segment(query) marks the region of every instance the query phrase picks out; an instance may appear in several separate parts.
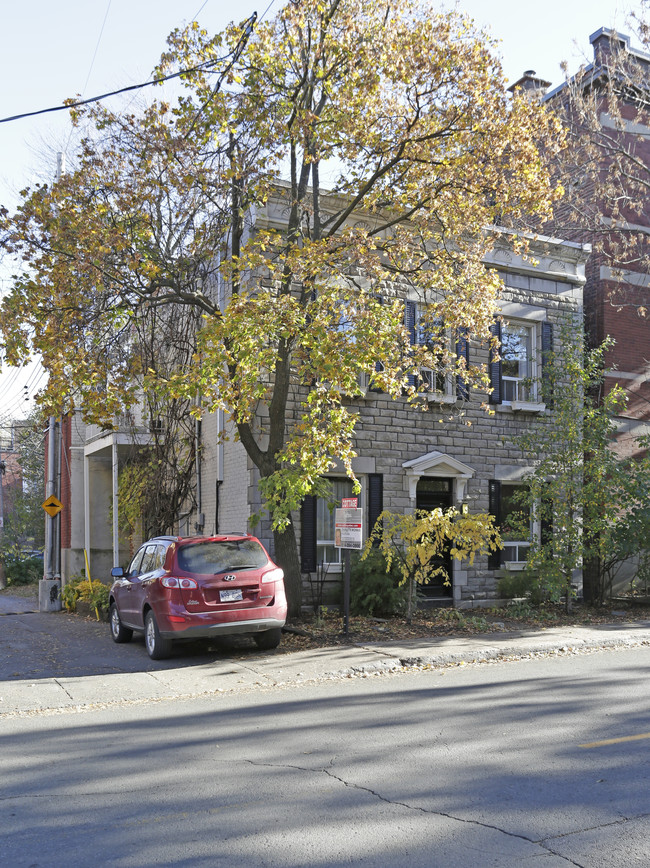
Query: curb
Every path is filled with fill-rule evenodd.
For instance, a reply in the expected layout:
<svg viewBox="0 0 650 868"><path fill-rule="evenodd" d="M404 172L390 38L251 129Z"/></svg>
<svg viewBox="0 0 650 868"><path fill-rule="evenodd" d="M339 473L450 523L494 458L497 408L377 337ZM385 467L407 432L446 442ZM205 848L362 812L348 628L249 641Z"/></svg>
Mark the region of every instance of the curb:
<svg viewBox="0 0 650 868"><path fill-rule="evenodd" d="M476 649L458 652L446 652L398 657L390 657L368 664L354 666L338 671L324 673L328 677L364 675L388 673L405 669L416 668L442 667L461 663L469 664L501 659L519 659L542 654L573 654L580 651L590 652L615 648L650 646L650 638L635 638L628 635L614 638L593 639L577 638L554 643L525 645L507 648L488 646Z"/></svg>

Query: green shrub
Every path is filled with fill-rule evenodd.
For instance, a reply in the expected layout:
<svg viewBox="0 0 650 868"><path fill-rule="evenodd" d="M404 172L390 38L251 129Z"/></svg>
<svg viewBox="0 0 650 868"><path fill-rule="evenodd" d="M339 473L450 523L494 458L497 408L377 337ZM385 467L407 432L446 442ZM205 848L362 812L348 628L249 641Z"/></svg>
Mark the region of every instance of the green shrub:
<svg viewBox="0 0 650 868"><path fill-rule="evenodd" d="M386 560L379 550L373 549L362 562L358 556L352 558L351 573L350 606L352 615L371 616L389 616L402 613L406 610L407 600L406 586L400 587L401 574L396 564L386 573Z"/></svg>
<svg viewBox="0 0 650 868"><path fill-rule="evenodd" d="M43 578L43 560L38 558L23 558L7 556L5 564L6 568L7 582L8 586L15 585L27 585L35 583Z"/></svg>
<svg viewBox="0 0 650 868"><path fill-rule="evenodd" d="M63 604L67 610L72 612L76 610L76 606L78 602L86 602L94 609L108 609L109 587L98 580L92 581L87 580L84 576L71 577L61 592L61 597Z"/></svg>
<svg viewBox="0 0 650 868"><path fill-rule="evenodd" d="M536 613L536 609L528 602L524 600L520 600L516 602L510 603L505 610L507 617L517 619L529 619L534 617Z"/></svg>
<svg viewBox="0 0 650 868"><path fill-rule="evenodd" d="M453 608L441 608L435 612L435 616L436 620L457 625L464 626L466 622L465 617L460 610Z"/></svg>
<svg viewBox="0 0 650 868"><path fill-rule="evenodd" d="M490 632L493 628L484 616L480 615L474 615L466 618L465 620L466 624L475 630L482 632Z"/></svg>
<svg viewBox="0 0 650 868"><path fill-rule="evenodd" d="M511 599L518 597L525 598L534 605L538 605L549 600L551 596L548 590L537 575L526 570L518 572L512 572L500 578L498 582L498 590L502 598Z"/></svg>

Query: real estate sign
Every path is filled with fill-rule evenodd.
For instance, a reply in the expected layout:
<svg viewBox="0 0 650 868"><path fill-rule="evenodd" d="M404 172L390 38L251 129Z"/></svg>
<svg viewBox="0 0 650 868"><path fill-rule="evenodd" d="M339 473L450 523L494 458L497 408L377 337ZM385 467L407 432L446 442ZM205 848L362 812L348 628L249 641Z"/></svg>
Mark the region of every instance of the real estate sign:
<svg viewBox="0 0 650 868"><path fill-rule="evenodd" d="M362 547L362 509L348 506L345 501L352 500L356 503L356 499L344 499L344 507L335 509L335 547L343 549L351 549L360 550Z"/></svg>

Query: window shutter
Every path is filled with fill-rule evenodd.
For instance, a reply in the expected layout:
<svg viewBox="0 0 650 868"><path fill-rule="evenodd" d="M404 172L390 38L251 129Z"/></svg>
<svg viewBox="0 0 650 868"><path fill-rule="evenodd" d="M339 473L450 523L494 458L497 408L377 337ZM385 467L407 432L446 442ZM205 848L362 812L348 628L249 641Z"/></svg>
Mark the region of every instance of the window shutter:
<svg viewBox="0 0 650 868"><path fill-rule="evenodd" d="M501 522L501 482L497 480L489 480L489 513L494 516L496 525L499 526ZM493 570L498 570L501 565L501 550L497 549L496 551L490 553L488 557L488 569Z"/></svg>
<svg viewBox="0 0 650 868"><path fill-rule="evenodd" d="M489 397L489 402L493 404L502 404L502 370L501 361L495 359L496 352L494 348L490 348L490 353L489 372L492 391ZM493 337L496 337L499 348L501 343L501 324L500 320L496 320L490 327L490 332Z"/></svg>
<svg viewBox="0 0 650 868"><path fill-rule="evenodd" d="M553 503L549 493L543 493L541 500L541 517L540 521L541 545L544 546L549 545L553 539Z"/></svg>
<svg viewBox="0 0 650 868"><path fill-rule="evenodd" d="M458 339L456 345L456 353L459 358L464 358L466 365L469 365L469 350L468 329L462 326L458 331ZM458 375L456 386L456 395L458 399L466 401L469 400L469 388L468 384L462 376Z"/></svg>
<svg viewBox="0 0 650 868"><path fill-rule="evenodd" d="M541 325L542 326L541 335L542 399L551 410L553 407L552 358L553 344L553 324L544 320Z"/></svg>
<svg viewBox="0 0 650 868"><path fill-rule="evenodd" d="M408 332L410 344L413 345L416 343L416 302L406 300L405 303L404 318L405 326ZM408 378L408 382L409 386L416 386L416 376L411 374Z"/></svg>
<svg viewBox="0 0 650 868"><path fill-rule="evenodd" d="M377 393L383 393L383 390L379 387L373 384L372 384L369 389L370 392ZM378 361L375 364L375 371L380 373L383 369L383 365L382 362ZM383 296L376 296L376 299L381 306L383 303Z"/></svg>
<svg viewBox="0 0 650 868"><path fill-rule="evenodd" d="M316 523L317 497L314 495L307 495L304 499L301 506L301 568L303 572L315 572L317 567L317 528Z"/></svg>
<svg viewBox="0 0 650 868"><path fill-rule="evenodd" d="M378 518L383 510L383 474L368 474L368 481L367 513L368 521L368 536L370 536Z"/></svg>

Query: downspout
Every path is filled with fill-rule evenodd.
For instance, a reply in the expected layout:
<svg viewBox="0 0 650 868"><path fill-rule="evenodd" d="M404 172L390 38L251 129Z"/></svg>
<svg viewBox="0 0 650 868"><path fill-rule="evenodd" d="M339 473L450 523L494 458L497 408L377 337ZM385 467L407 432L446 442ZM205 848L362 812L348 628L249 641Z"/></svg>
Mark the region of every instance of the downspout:
<svg viewBox="0 0 650 868"><path fill-rule="evenodd" d="M201 478L202 474L201 455L201 421L198 417L195 421L195 454L196 476L196 491L197 519L195 525L195 532L203 532L205 523L205 517L202 511L202 482ZM200 395L197 399L197 406L200 406Z"/></svg>
<svg viewBox="0 0 650 868"><path fill-rule="evenodd" d="M57 433L57 448L56 488L56 497L61 501L62 462L63 456L63 416L59 420L55 421L55 429ZM61 537L62 533L61 520L61 512L56 514L54 527L55 533L54 558L53 570L54 568L54 578L61 579Z"/></svg>
<svg viewBox="0 0 650 868"><path fill-rule="evenodd" d="M224 411L220 408L217 412L217 470L215 500L215 534L219 534L220 518L220 491L224 478L224 444L223 440L224 416Z"/></svg>
<svg viewBox="0 0 650 868"><path fill-rule="evenodd" d="M113 559L113 567L118 567L120 564L119 541L119 459L118 446L116 442L116 435L114 432L111 448L112 478L112 537Z"/></svg>

